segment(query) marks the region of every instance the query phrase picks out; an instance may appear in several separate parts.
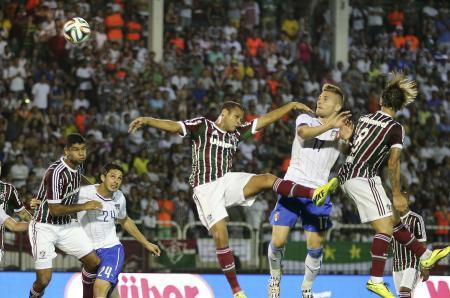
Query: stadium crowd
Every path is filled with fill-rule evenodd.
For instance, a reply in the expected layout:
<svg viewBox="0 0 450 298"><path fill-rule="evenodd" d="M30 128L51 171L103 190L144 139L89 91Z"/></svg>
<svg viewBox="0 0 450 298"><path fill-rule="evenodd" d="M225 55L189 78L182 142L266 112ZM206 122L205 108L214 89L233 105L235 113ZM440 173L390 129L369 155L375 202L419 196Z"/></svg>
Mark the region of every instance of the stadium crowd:
<svg viewBox="0 0 450 298"><path fill-rule="evenodd" d="M216 119L221 103L226 100L240 100L246 109L246 119L250 120L289 101L299 100L313 107L322 84L333 83L342 87L355 120L360 114L376 111L380 91L390 70L403 70L418 81L420 94L415 103L401 112L399 119L406 131L402 168L403 185L409 193L413 210L422 214L428 225L449 225L450 217L448 187L450 172L450 89L450 23L449 4L445 1L406 1L401 8L387 1L372 1L364 6L362 1L351 1L349 52L349 63L333 65L331 59L332 25L328 1L318 1L311 7L303 1L249 0L188 0L166 1L164 27L164 55L160 62L147 48L147 1L45 1L2 1L0 15L0 160L2 164L2 180L14 183L25 202L37 192L42 175L49 163L62 154L61 142L66 134L78 131L88 138L88 158L85 164L85 174L93 183L103 164L114 160L126 169L127 175L122 189L128 199L128 215L134 219L142 219L146 227L153 230L157 220L172 220L183 226L197 216L190 198L188 178L191 169L189 140L147 129L128 135L128 124L140 114L170 119L186 119L206 114L212 119ZM241 145L233 170L282 175L288 165L296 115L292 114ZM234 220L248 221L255 229L266 221L276 199L268 192L250 209L233 208L231 216ZM90 41L80 46L68 44L60 32L64 21L74 16L83 16L94 30ZM359 223L357 214L351 202L339 195L334 198L333 220L342 223ZM448 229L436 230L435 239L448 241ZM165 229L160 236L171 237Z"/></svg>

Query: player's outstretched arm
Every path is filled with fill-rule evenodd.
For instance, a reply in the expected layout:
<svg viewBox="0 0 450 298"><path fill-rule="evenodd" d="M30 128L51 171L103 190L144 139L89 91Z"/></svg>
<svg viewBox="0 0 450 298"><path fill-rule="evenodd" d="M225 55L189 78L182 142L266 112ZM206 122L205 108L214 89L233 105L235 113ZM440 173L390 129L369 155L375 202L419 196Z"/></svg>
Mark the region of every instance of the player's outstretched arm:
<svg viewBox="0 0 450 298"><path fill-rule="evenodd" d="M96 210L102 210L102 205L100 202L96 201L89 201L83 204L65 205L57 203L49 203L49 210L51 215L54 216L61 216L65 215L79 212L83 211Z"/></svg>
<svg viewBox="0 0 450 298"><path fill-rule="evenodd" d="M135 239L140 243L155 256L160 256L160 250L158 246L154 244L149 242L145 237L139 230L132 219L127 216L125 219L119 219L119 222L124 230L125 230Z"/></svg>
<svg viewBox="0 0 450 298"><path fill-rule="evenodd" d="M17 213L17 214L22 221L29 222L32 220L32 215L25 209L22 210L18 212Z"/></svg>
<svg viewBox="0 0 450 298"><path fill-rule="evenodd" d="M170 120L166 120L158 119L151 117L138 117L130 123L128 131L130 133L134 133L135 131L143 126L147 125L167 132L174 133L182 133L182 126L177 122Z"/></svg>
<svg viewBox="0 0 450 298"><path fill-rule="evenodd" d="M332 117L325 123L321 125L312 127L307 125L303 125L298 127L297 132L300 137L305 140L311 139L316 137L329 130L335 128L339 128L343 127L348 119L351 115L350 111L344 111Z"/></svg>
<svg viewBox="0 0 450 298"><path fill-rule="evenodd" d="M11 218L9 218L5 220L4 225L7 229L13 232L20 232L27 231L28 229L29 223L27 222L17 222L13 219Z"/></svg>
<svg viewBox="0 0 450 298"><path fill-rule="evenodd" d="M298 102L291 102L287 104L264 115L258 118L256 129L256 130L260 130L283 117L284 115L293 110L300 110L306 112L313 112L310 108L303 104Z"/></svg>
<svg viewBox="0 0 450 298"><path fill-rule="evenodd" d="M407 199L405 197L401 192L400 177L400 166L401 148L390 148L390 154L388 164L388 174L391 185L392 192L393 198L393 205L396 211L402 213L406 211L408 207Z"/></svg>

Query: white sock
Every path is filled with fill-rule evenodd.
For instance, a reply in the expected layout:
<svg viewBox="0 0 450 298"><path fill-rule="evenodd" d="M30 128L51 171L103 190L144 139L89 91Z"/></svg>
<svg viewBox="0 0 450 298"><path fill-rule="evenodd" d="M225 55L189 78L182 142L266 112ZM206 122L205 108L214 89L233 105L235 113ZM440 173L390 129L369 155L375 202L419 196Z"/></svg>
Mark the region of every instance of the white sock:
<svg viewBox="0 0 450 298"><path fill-rule="evenodd" d="M270 274L273 276L280 275L281 273L281 265L284 254L284 247L276 248L272 246L271 242L268 247L268 258L270 269Z"/></svg>
<svg viewBox="0 0 450 298"><path fill-rule="evenodd" d="M432 253L432 251L428 249L420 256L420 260L428 259L431 255Z"/></svg>
<svg viewBox="0 0 450 298"><path fill-rule="evenodd" d="M373 283L377 284L378 283L383 283L383 277L381 277L371 276L370 279Z"/></svg>
<svg viewBox="0 0 450 298"><path fill-rule="evenodd" d="M302 290L311 289L313 283L320 269L322 259L321 255L320 258L314 258L307 254L305 261L305 273L303 281L301 286Z"/></svg>

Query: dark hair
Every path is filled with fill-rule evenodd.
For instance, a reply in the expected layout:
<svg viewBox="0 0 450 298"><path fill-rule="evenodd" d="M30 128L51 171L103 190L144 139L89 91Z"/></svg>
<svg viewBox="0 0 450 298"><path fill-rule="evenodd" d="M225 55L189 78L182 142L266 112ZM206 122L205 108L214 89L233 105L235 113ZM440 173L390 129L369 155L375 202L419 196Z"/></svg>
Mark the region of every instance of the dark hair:
<svg viewBox="0 0 450 298"><path fill-rule="evenodd" d="M85 144L86 142L85 138L81 135L77 133L72 133L68 135L66 141L66 146L67 148L70 147L75 144Z"/></svg>
<svg viewBox="0 0 450 298"><path fill-rule="evenodd" d="M108 163L103 167L102 172L101 174L106 176L109 171L113 170L117 170L123 173L124 173L124 171L122 167L114 163Z"/></svg>
<svg viewBox="0 0 450 298"><path fill-rule="evenodd" d="M244 111L244 109L241 104L238 103L234 101L225 101L221 107L221 111L225 109L229 111L230 111L235 108L239 108L240 110Z"/></svg>
<svg viewBox="0 0 450 298"><path fill-rule="evenodd" d="M383 99L383 106L390 108L396 111L400 110L404 106L408 105L409 103L413 102L418 93L416 85L414 81L407 79L403 73L392 72L392 78L388 82L386 86L382 92L381 98Z"/></svg>

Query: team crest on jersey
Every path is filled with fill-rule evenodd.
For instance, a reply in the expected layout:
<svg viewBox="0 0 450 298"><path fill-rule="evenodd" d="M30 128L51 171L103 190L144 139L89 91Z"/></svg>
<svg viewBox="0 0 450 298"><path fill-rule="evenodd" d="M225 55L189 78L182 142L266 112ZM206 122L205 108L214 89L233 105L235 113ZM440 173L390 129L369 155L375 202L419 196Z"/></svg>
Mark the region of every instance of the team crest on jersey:
<svg viewBox="0 0 450 298"><path fill-rule="evenodd" d="M279 219L279 212L275 212L274 217L274 221L278 221Z"/></svg>
<svg viewBox="0 0 450 298"><path fill-rule="evenodd" d="M337 130L333 130L332 132L331 130L331 140L334 140L338 138L338 132Z"/></svg>
<svg viewBox="0 0 450 298"><path fill-rule="evenodd" d="M117 210L121 209L120 208L120 204L115 204L116 211Z"/></svg>

